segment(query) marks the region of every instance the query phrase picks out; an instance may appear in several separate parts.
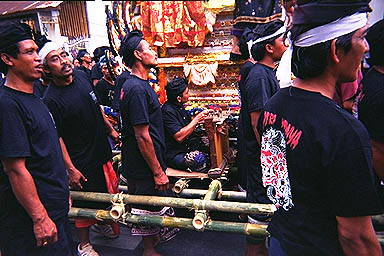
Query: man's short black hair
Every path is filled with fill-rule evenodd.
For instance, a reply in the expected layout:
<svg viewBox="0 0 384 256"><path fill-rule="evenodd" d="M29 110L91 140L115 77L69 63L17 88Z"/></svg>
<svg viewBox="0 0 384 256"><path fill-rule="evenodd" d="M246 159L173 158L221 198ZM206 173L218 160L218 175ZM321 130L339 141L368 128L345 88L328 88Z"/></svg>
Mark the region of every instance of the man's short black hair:
<svg viewBox="0 0 384 256"><path fill-rule="evenodd" d="M81 66L83 63L82 57L83 57L87 54L89 54L86 49L80 49L76 57L76 58L79 62Z"/></svg>
<svg viewBox="0 0 384 256"><path fill-rule="evenodd" d="M284 23L280 20L276 20L272 22L267 24L262 24L258 26L257 25L253 31L254 37L254 41L258 40L257 39L274 33L284 26ZM267 44L275 45L275 40L281 36L282 35L278 35L268 40L253 45L251 49L251 53L254 60L259 61L263 59L266 53L266 49L265 48Z"/></svg>
<svg viewBox="0 0 384 256"><path fill-rule="evenodd" d="M308 47L300 47L294 46L293 51L291 65L292 63L292 71L295 76L301 79L305 79L312 78L316 77L322 74L325 70L328 63L328 55L333 39L325 42L316 44L312 46ZM351 49L351 43L352 37L355 31L350 33L339 37L336 41L336 48L342 47L346 53ZM301 34L315 27L321 26L317 24L316 26L312 25L294 25L291 30L291 37L293 41Z"/></svg>
<svg viewBox="0 0 384 256"><path fill-rule="evenodd" d="M134 56L134 51L137 50L142 51L141 44L140 44L143 39L143 35L141 31L137 30L133 30L133 31L128 32L121 43L119 51L119 55L122 56L123 61L128 67L132 68L134 62L136 58Z"/></svg>
<svg viewBox="0 0 384 256"><path fill-rule="evenodd" d="M177 101L177 97L180 96L181 97L186 89L188 84L188 81L184 78L177 77L170 81L168 82L165 88L167 96L168 101L172 102L176 102Z"/></svg>
<svg viewBox="0 0 384 256"><path fill-rule="evenodd" d="M106 50L110 50L110 47L106 46L100 46L102 47L97 47L93 52L93 54L94 58L93 58L95 62L99 62L100 58L103 56L104 56Z"/></svg>
<svg viewBox="0 0 384 256"><path fill-rule="evenodd" d="M6 20L0 22L0 53L6 53L16 59L19 52L19 42L25 40L29 39L33 39L32 31L28 24L13 21ZM4 74L8 73L8 66L3 62L0 57L0 72Z"/></svg>
<svg viewBox="0 0 384 256"><path fill-rule="evenodd" d="M371 65L377 65L379 66L384 65L384 20L380 20L371 26L368 31L366 38L369 44L370 48L370 57L367 62Z"/></svg>
<svg viewBox="0 0 384 256"><path fill-rule="evenodd" d="M241 36L240 40L238 44L242 59L246 59L245 60L250 58L249 53L248 46L247 42L254 39L254 35L253 30L249 29L251 28L246 27L244 30L244 31Z"/></svg>

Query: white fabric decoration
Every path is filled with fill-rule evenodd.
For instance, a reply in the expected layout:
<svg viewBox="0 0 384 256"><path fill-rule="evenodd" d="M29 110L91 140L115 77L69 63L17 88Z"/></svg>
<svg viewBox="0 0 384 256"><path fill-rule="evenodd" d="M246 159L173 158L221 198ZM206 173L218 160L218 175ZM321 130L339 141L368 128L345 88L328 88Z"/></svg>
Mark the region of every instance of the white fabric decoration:
<svg viewBox="0 0 384 256"><path fill-rule="evenodd" d="M285 52L282 57L278 68L276 74L278 80L281 88L288 87L291 83L291 62L293 50L293 45L300 47L308 47L316 44L325 42L339 37L350 33L365 26L368 21L367 17L367 13L355 13L355 14L342 18L332 22L312 29L298 36L296 40L293 43L291 42L290 46ZM290 38L290 35L287 37Z"/></svg>
<svg viewBox="0 0 384 256"><path fill-rule="evenodd" d="M46 57L51 51L60 49L61 47L57 44L53 42L46 42L43 47L40 49L39 54L40 57L43 63Z"/></svg>
<svg viewBox="0 0 384 256"><path fill-rule="evenodd" d="M251 40L247 42L249 54L249 56L252 56L251 51L251 49L254 44L262 42L277 36L282 34L285 33L287 27L283 26L281 28L272 34L270 35L259 38L255 41Z"/></svg>

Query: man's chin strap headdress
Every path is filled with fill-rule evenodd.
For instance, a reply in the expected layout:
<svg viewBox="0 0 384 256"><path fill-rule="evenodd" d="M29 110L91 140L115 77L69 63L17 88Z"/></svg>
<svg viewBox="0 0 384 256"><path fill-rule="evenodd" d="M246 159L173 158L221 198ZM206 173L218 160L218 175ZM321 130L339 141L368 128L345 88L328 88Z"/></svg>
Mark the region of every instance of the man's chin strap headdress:
<svg viewBox="0 0 384 256"><path fill-rule="evenodd" d="M281 88L289 86L291 83L291 62L293 50L293 46L302 47L308 47L331 40L350 33L363 27L367 24L368 21L366 12L356 12L351 15L346 16L335 20L327 24L316 27L305 32L297 37L294 42L291 42L289 47L283 55L276 73L277 79L279 80ZM294 15L294 24L303 24L303 7L298 7L298 15ZM367 3L366 3L359 8L365 11L369 11L370 9ZM306 16L312 16L307 11ZM332 8L331 4L326 8ZM334 15L337 15L332 11L330 12ZM290 39L290 34L288 34L288 39Z"/></svg>

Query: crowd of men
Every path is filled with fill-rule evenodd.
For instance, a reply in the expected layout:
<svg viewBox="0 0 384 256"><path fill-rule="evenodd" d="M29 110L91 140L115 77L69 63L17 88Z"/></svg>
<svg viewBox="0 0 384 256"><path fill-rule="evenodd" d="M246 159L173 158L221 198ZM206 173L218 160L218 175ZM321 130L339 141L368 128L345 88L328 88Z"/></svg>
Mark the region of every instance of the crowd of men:
<svg viewBox="0 0 384 256"><path fill-rule="evenodd" d="M248 215L248 223L267 224L270 238L248 239L245 255L383 255L370 216L383 213L384 143L384 54L384 19L369 27L367 23L368 1L354 0L349 3L329 0L317 1L297 1L290 29L281 21L274 21L243 31L239 45L240 52L248 59L240 71L239 84L241 103L238 131L238 147L239 189L247 192L247 201L253 203L274 204L277 209L271 220L259 215ZM118 177L113 169L111 145L121 143L122 165L120 178L127 183L129 195L171 196L170 183L165 171L167 167L190 171L206 171L209 167L209 154L191 143L196 137L193 130L210 114L206 109L192 119L184 107L189 97L188 82L183 78L175 78L166 85L167 101L162 107L149 81L149 70L157 65L157 55L139 31L130 31L122 41L119 53L127 69L114 82L108 69L103 48L97 55L97 63L92 69L92 58L88 52L80 51L77 57L78 68L60 46L46 39L35 39L28 25L3 20L0 24L0 71L7 77L0 89L0 157L2 165L0 172L0 248L2 255L98 255L89 240L89 228L110 238L119 237L119 225L92 220L76 219L75 226L80 242L74 247L67 217L70 205L69 189L95 192L116 193ZM158 255L155 246L175 235L179 230L140 225L134 225L131 234L143 237L144 255ZM138 215L174 215L173 208L132 205L131 213ZM107 119L100 105L108 105L119 111L119 134ZM75 207L106 208L108 204L89 202L74 202ZM361 61L368 52L370 69L361 70ZM343 88L352 88L354 92L345 97ZM275 64L280 61L276 77Z"/></svg>

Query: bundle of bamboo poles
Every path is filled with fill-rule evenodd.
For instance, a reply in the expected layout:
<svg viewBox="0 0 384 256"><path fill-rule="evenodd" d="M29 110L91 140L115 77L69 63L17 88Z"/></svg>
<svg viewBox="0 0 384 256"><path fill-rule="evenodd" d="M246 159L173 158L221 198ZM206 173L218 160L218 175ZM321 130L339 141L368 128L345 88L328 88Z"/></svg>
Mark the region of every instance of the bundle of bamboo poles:
<svg viewBox="0 0 384 256"><path fill-rule="evenodd" d="M192 223L192 219L188 218L184 218L172 217L165 216L133 215L128 213L124 215L124 219L120 222L125 223L141 224L154 226L169 227L193 230L195 229ZM241 223L218 221L209 220L206 225L204 230L209 231L213 231L233 233L259 237L264 237L270 234L266 231L267 225L260 225L245 223ZM89 218L107 221L108 220L115 220L110 216L109 211L103 210L92 209L76 208L71 208L69 213L69 217L76 218Z"/></svg>
<svg viewBox="0 0 384 256"><path fill-rule="evenodd" d="M237 202L219 201L195 199L164 197L128 195L120 195L125 204L140 204L156 206L168 206L178 208L196 209L198 214L200 209L238 213L256 213L271 216L275 209L273 205L243 203ZM266 225L257 225L246 223L242 223L218 221L211 220L207 217L204 228L200 230L225 232L249 235L250 236L268 236L266 229ZM142 224L155 226L174 227L185 229L197 230L193 224L193 219L185 218L153 216L139 216L126 213L120 221L124 223ZM92 209L72 208L69 213L69 217L92 218L100 220L114 220L108 211L102 210ZM71 191L71 195L74 200L80 200L106 202L110 202L117 195L102 193ZM196 197L203 194L206 195L209 190L195 190L191 189L182 191L184 192L188 191L189 196ZM217 193L222 195L222 200L224 196L232 199L239 196L243 197L242 192L238 192L234 197L230 195L235 191L229 191L229 193L221 192ZM372 216L374 224L384 225L384 215ZM377 236L381 245L384 246L384 235L379 233Z"/></svg>
<svg viewBox="0 0 384 256"><path fill-rule="evenodd" d="M167 206L177 208L197 209L204 210L217 211L235 213L239 213L258 214L268 216L272 216L277 207L271 204L242 203L244 202L217 201L209 200L207 201L199 199L176 198L172 197L147 196L123 194L122 196L125 204L134 204L156 206ZM114 196L113 194L103 193L89 192L71 191L71 195L73 200L95 201L100 202L110 202Z"/></svg>
<svg viewBox="0 0 384 256"><path fill-rule="evenodd" d="M254 236L267 236L266 225L255 225L247 223L243 223L214 221L209 218L209 210L217 211L239 213L257 214L271 216L276 209L274 205L254 204L238 202L218 201L214 201L221 192L221 184L219 180L213 180L210 185L208 190L204 192L203 199L192 199L168 197L147 196L120 194L115 195L102 193L72 191L71 195L74 200L80 200L106 202L112 202L113 206L111 212L100 210L90 209L72 208L70 212L70 217L80 217L119 221L125 223L143 224L156 226L175 227L185 229L194 229L200 231L206 230L211 231L218 231L236 233ZM125 204L133 204L157 206L165 206L195 210L195 215L193 219L172 217L150 216L141 216L133 215L125 211Z"/></svg>

